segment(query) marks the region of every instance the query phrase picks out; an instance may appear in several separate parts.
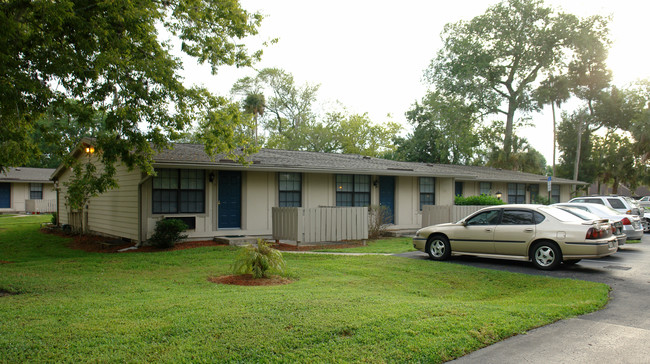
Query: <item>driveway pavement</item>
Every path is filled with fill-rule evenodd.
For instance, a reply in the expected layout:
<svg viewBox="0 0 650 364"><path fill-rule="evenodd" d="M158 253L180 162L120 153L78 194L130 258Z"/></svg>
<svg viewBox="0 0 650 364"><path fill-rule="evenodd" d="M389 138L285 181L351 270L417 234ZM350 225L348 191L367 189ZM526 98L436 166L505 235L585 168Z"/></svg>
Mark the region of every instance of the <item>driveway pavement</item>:
<svg viewBox="0 0 650 364"><path fill-rule="evenodd" d="M603 282L611 286L611 300L603 310L575 318L560 321L505 340L457 359L452 363L635 363L650 363L650 234L645 234L640 244L624 245L615 255L603 259L583 260L574 266L549 272L536 270L530 263L505 261L465 257L454 257L451 261L458 264L530 274ZM418 259L427 259L426 254L419 252L400 254L400 256Z"/></svg>

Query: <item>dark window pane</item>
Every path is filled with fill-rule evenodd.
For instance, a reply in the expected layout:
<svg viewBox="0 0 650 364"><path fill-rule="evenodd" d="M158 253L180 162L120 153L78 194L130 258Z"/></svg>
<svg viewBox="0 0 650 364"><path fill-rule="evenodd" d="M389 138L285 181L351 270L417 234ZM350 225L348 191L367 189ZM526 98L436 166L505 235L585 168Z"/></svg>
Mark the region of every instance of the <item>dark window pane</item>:
<svg viewBox="0 0 650 364"><path fill-rule="evenodd" d="M608 201L613 209L624 209L626 208L622 201L619 200L614 198L609 198Z"/></svg>
<svg viewBox="0 0 650 364"><path fill-rule="evenodd" d="M502 225L528 225L533 224L533 219L532 212L528 211L514 210L505 210L501 222Z"/></svg>

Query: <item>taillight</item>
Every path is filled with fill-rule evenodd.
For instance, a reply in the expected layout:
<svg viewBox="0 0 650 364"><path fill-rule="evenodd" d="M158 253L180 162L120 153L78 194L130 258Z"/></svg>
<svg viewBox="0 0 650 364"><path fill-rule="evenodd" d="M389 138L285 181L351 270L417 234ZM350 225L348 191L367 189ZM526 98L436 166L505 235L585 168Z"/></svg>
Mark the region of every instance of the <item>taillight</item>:
<svg viewBox="0 0 650 364"><path fill-rule="evenodd" d="M611 236L610 229L608 228L595 227L591 227L587 232L586 237L586 239L599 239L606 238L610 236Z"/></svg>
<svg viewBox="0 0 650 364"><path fill-rule="evenodd" d="M631 225L631 221L626 217L622 219L621 222L624 225Z"/></svg>
<svg viewBox="0 0 650 364"><path fill-rule="evenodd" d="M617 228L613 225L611 225L611 230L613 235L614 234L615 236Z"/></svg>

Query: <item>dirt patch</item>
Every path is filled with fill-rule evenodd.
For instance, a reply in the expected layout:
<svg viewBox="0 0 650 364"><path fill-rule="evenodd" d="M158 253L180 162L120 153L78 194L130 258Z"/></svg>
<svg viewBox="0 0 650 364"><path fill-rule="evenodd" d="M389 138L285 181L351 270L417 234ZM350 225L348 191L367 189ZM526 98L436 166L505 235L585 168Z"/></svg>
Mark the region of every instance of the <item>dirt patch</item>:
<svg viewBox="0 0 650 364"><path fill-rule="evenodd" d="M6 291L8 290L0 289L0 297L15 295L19 294L18 293L12 292Z"/></svg>
<svg viewBox="0 0 650 364"><path fill-rule="evenodd" d="M244 286L268 286L281 285L288 284L293 282L293 280L286 278L277 276L273 276L268 278L255 278L250 274L244 274L242 275L230 275L215 277L209 277L208 281L219 284L237 285Z"/></svg>
<svg viewBox="0 0 650 364"><path fill-rule="evenodd" d="M0 264L10 264L14 262L8 261L0 260Z"/></svg>

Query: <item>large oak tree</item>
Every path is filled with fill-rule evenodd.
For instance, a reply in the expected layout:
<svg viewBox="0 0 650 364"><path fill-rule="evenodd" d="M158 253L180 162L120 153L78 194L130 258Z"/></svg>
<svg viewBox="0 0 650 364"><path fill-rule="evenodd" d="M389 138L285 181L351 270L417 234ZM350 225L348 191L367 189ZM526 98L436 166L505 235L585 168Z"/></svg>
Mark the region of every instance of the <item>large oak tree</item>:
<svg viewBox="0 0 650 364"><path fill-rule="evenodd" d="M181 50L201 63L209 63L214 73L222 65L249 66L261 56L260 52L251 52L241 45L241 39L256 33L263 16L244 11L237 0L57 0L9 0L0 3L0 172L10 166L21 166L40 151L34 135L46 136L49 140L57 140L56 133L66 128L37 128L48 123L37 123L49 109L48 119L72 120L96 139L97 155L104 164L103 177L108 177L91 188L91 195L115 184L111 180L115 162L120 160L130 167L138 166L152 174L152 156L156 150L166 146L195 121L211 126L220 139L219 143L207 143L227 150L241 142L231 130L239 127L238 108L233 108L225 98L216 97L205 89L185 86L180 75L183 66L179 58L172 54L171 40L164 40L160 33L179 43ZM78 172L78 180L90 178L95 172ZM85 170L79 166L75 171Z"/></svg>
<svg viewBox="0 0 650 364"><path fill-rule="evenodd" d="M442 34L443 47L424 74L436 90L461 97L474 106L484 115L501 115L505 117L505 129L504 152L507 158L512 151L513 141L513 129L517 113L525 113L538 109L539 105L534 99L534 91L548 75L565 70L573 53L580 44L576 42L588 24L602 28L607 19L596 17L581 19L573 15L558 12L544 4L542 0L507 0L488 8L485 13L470 20L446 25ZM606 31L598 34L606 37ZM595 37L596 41L606 41Z"/></svg>

